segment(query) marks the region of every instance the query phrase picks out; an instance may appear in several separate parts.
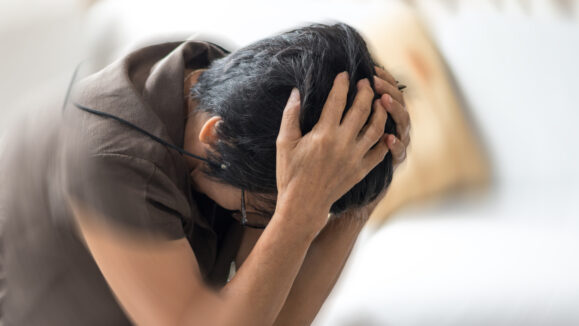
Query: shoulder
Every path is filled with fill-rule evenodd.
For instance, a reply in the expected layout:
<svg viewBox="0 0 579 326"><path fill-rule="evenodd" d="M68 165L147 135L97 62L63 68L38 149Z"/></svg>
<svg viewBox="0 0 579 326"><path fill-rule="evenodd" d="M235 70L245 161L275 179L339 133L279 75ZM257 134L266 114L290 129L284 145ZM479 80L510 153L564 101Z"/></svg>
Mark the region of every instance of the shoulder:
<svg viewBox="0 0 579 326"><path fill-rule="evenodd" d="M66 198L80 202L98 212L109 222L125 229L142 233L153 234L160 234L167 238L180 238L185 236L184 223L191 218L191 207L186 193L176 185L175 181L164 173L160 168L150 161L136 157L117 153L103 153L89 154L85 153L72 159L67 157L61 164L62 177L58 181Z"/></svg>

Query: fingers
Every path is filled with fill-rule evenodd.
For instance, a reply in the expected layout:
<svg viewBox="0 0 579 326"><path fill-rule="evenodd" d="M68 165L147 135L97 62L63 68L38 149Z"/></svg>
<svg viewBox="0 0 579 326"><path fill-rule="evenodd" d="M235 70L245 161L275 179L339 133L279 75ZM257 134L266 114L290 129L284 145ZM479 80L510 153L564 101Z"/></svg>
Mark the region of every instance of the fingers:
<svg viewBox="0 0 579 326"><path fill-rule="evenodd" d="M385 157L389 150L387 143L387 138L388 134L383 134L379 141L377 142L375 147L368 151L363 158L363 164L367 172L371 171L374 167L384 160Z"/></svg>
<svg viewBox="0 0 579 326"><path fill-rule="evenodd" d="M293 141L298 139L302 137L299 121L300 107L300 96L298 88L293 88L285 108L282 115L282 119L278 136L277 141L278 143L286 141Z"/></svg>
<svg viewBox="0 0 579 326"><path fill-rule="evenodd" d="M396 124L398 138L407 146L410 140L409 134L410 128L410 117L408 112L399 102L394 100L389 94L383 94L381 97L382 104L386 109L390 115L394 120Z"/></svg>
<svg viewBox="0 0 579 326"><path fill-rule="evenodd" d="M390 134L388 135L384 135L387 136L387 144L392 154L393 161L393 165L396 166L404 161L406 157L406 146L398 139L397 139L394 135Z"/></svg>
<svg viewBox="0 0 579 326"><path fill-rule="evenodd" d="M334 80L333 86L323 107L321 115L318 124L321 126L339 126L346 105L349 86L349 76L346 70L338 74Z"/></svg>
<svg viewBox="0 0 579 326"><path fill-rule="evenodd" d="M382 68L378 66L375 66L375 70L377 75L382 79L393 85L396 85L397 83L395 79L389 72Z"/></svg>
<svg viewBox="0 0 579 326"><path fill-rule="evenodd" d="M387 135L387 144L392 154L393 160L393 165L396 167L406 159L406 149L410 142L410 117L408 113L402 92L398 88L396 80L384 69L377 67L375 69L378 76L374 76L375 89L380 94L382 94L381 99L383 105L396 123L396 131L398 138L394 135Z"/></svg>
<svg viewBox="0 0 579 326"><path fill-rule="evenodd" d="M386 110L382 105L380 99L374 101L373 108L373 112L369 122L360 133L358 137L359 143L358 147L365 153L384 136L384 128L387 118L387 114Z"/></svg>
<svg viewBox="0 0 579 326"><path fill-rule="evenodd" d="M395 85L375 76L374 77L374 85L377 93L381 94L385 94L386 93L391 95L394 99L400 103L405 107L405 103L404 98L402 93Z"/></svg>
<svg viewBox="0 0 579 326"><path fill-rule="evenodd" d="M374 92L370 85L369 80L365 78L358 81L357 86L358 89L352 105L346 114L342 123L342 126L349 135L354 137L359 134L360 131L366 122L371 111L372 101L374 96Z"/></svg>

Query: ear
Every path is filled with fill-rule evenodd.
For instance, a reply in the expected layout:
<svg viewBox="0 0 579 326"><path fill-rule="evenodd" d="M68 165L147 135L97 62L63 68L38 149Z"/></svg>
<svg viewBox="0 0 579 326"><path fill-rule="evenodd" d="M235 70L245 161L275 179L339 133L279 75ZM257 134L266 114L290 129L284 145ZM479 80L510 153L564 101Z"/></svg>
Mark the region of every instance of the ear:
<svg viewBox="0 0 579 326"><path fill-rule="evenodd" d="M205 122L200 131L199 136L199 141L204 144L213 145L218 139L216 130L218 123L222 122L222 118L219 116L212 116Z"/></svg>

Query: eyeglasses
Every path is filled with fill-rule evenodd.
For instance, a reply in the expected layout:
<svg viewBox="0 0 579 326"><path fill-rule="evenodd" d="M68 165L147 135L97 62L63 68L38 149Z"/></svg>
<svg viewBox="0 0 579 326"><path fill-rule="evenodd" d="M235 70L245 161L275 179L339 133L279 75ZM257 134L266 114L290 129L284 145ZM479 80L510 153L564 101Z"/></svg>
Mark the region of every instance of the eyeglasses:
<svg viewBox="0 0 579 326"><path fill-rule="evenodd" d="M232 213L232 217L240 221L241 225L247 227L258 229L265 229L271 218L271 215L267 216L263 214L250 212L246 212L245 193L244 189L242 189L241 204L241 211L236 211Z"/></svg>

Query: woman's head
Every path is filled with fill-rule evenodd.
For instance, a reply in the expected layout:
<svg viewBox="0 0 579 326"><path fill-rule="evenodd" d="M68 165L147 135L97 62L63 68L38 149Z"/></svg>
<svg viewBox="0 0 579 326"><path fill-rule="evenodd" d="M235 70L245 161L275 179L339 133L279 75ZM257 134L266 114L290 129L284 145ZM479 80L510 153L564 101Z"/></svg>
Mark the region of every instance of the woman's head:
<svg viewBox="0 0 579 326"><path fill-rule="evenodd" d="M342 23L333 25L316 24L300 28L255 42L213 62L201 75L191 90L191 95L197 104L196 109L214 116L220 117L222 121L215 126L215 135L218 140L205 155L216 164L209 164L204 173L216 181L237 188L243 188L261 198L261 202L270 207L276 195L276 141L284 108L292 88L296 87L300 90L301 102L300 125L303 134L309 132L317 122L336 75L345 69L350 75L350 86L345 113L351 105L356 94L356 82L363 78L368 78L373 88L374 62L362 37L351 27ZM378 165L361 181L332 205L331 212L337 214L351 208L359 207L373 200L392 180L392 158L389 152L383 161ZM384 132L395 133L395 124L389 118ZM219 168L226 163L227 169Z"/></svg>

